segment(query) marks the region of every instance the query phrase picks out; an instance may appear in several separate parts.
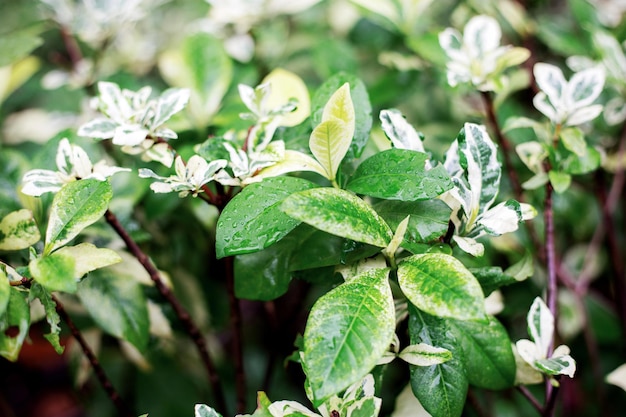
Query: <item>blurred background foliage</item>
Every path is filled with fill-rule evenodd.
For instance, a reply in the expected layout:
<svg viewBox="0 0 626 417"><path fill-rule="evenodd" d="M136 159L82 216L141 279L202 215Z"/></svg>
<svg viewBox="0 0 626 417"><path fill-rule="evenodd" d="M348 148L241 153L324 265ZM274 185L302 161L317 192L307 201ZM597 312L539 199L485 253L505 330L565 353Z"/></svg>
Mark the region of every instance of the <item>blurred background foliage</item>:
<svg viewBox="0 0 626 417"><path fill-rule="evenodd" d="M566 58L576 55L602 59L593 34L608 33L620 43L626 39L625 2L617 0L464 0L352 0L206 0L19 0L0 2L0 216L24 206L32 209L43 231L49 198L29 199L17 193L22 174L32 168L53 168L58 141L65 136L84 147L94 161L105 156L134 171L143 163L106 145L75 136L78 126L95 116L87 104L97 81L109 80L134 91L147 84L159 92L171 86L192 88L192 99L188 109L168 125L180 134L173 144L182 155L189 155L193 146L230 130L245 131L249 124L238 116L245 109L236 90L239 83L255 86L274 68L284 68L302 77L312 94L329 77L341 71L357 75L366 86L375 116L371 147L384 137L376 117L381 109L398 108L425 137L425 146L438 161L465 122L487 123L479 94L465 86L448 87L445 74L445 55L436 37L445 27L461 28L472 15L488 14L499 20L506 43L529 48L533 54L526 64L509 74L509 85L497 95L497 116L501 124L511 116L539 117L532 105L533 88L530 69L535 61L549 62L566 69ZM593 283L581 299L565 288L561 290L560 336L570 346L579 366L575 380L563 382L561 416L619 415L626 405L626 395L617 387L598 382L624 361L624 323L617 314L611 255L603 244L594 259L585 259L594 232L604 221L598 200L624 161L615 160L596 172L576 177L571 189L555 198L557 248L563 267L576 277L584 267L592 269ZM112 179L115 195L111 208L167 277L204 332L218 363L228 399L234 397L233 372L229 357L232 346L225 283L214 259L213 237L217 211L199 200L150 192L148 182L133 175L118 175ZM153 286L143 286L153 308L151 347L144 356L97 329L80 304L66 296L64 302L97 350L103 364L122 393L140 411L158 417L191 415L193 404L211 400L194 348ZM292 281L286 294L271 302L243 301L245 367L248 379L250 413L258 390L265 390L270 398L306 401L302 388L303 376L298 364L287 361L313 301L337 282L331 268L301 273ZM42 338L43 327L36 324L17 364L0 361L0 414L4 416L111 416L113 407L89 372L78 348L68 338L66 354L59 358ZM499 315L513 341L526 336L525 315L534 297L543 291L545 279L541 263L536 262L532 279L503 289L504 309ZM479 259L456 253L467 266L497 265L506 268L534 249L524 229L515 234L486 242L486 255ZM499 416L528 416L535 412L518 393L473 392ZM623 125L599 118L586 128L588 141L605 149L608 162L615 152ZM392 415L394 399L408 378L406 368L392 364L384 377L383 415ZM123 243L102 223L89 228L87 239L123 252ZM277 133L293 150L305 147L310 131L307 127L281 128ZM624 197L621 193L613 227L622 258L625 246ZM601 101L624 96L626 80L612 80ZM130 260L121 274L145 282L144 272ZM521 129L508 133L513 144L533 139L531 130ZM525 192L525 201L541 208L543 196L541 191ZM22 265L29 254L0 254L2 260ZM513 161L522 181L533 176L516 157ZM500 199L513 195L505 179ZM543 229L540 215L531 225L540 235ZM166 173L163 167L148 165L157 172ZM466 415L480 415L469 406Z"/></svg>

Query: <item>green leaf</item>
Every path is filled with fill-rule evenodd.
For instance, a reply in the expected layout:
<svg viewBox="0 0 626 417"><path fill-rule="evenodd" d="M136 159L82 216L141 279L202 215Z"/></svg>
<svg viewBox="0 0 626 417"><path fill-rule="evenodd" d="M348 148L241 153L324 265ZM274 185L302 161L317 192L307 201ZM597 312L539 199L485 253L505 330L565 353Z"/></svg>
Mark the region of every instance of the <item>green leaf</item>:
<svg viewBox="0 0 626 417"><path fill-rule="evenodd" d="M35 282L31 286L29 297L29 301L31 301L35 298L38 298L41 302L44 308L47 321L50 327L50 333L43 335L50 343L58 354L62 354L64 350L64 347L60 345L60 341L59 338L61 330L60 323L60 318L56 310L56 303L49 292L41 285Z"/></svg>
<svg viewBox="0 0 626 417"><path fill-rule="evenodd" d="M518 282L514 277L503 272L502 267L489 267L469 268L469 270L476 278L479 282L485 296L489 295L494 291L502 287Z"/></svg>
<svg viewBox="0 0 626 417"><path fill-rule="evenodd" d="M5 313L0 316L0 355L12 362L17 360L22 345L28 333L30 322L30 309L26 299L26 294L11 286L9 301Z"/></svg>
<svg viewBox="0 0 626 417"><path fill-rule="evenodd" d="M346 154L346 160L351 160L360 156L368 141L370 132L372 125L372 109L367 91L364 84L358 77L344 72L340 72L328 79L316 92L312 98L311 105L312 109L311 122L313 127L319 125L323 120L324 109L331 96L341 87L348 82L350 89L350 95L354 108L354 116L355 124L353 136L348 150Z"/></svg>
<svg viewBox="0 0 626 417"><path fill-rule="evenodd" d="M414 255L403 260L398 266L398 282L405 296L418 308L432 315L455 318L462 320L471 319L485 319L483 294L477 279L454 257L443 254L433 253L429 254Z"/></svg>
<svg viewBox="0 0 626 417"><path fill-rule="evenodd" d="M280 209L283 200L295 192L313 188L317 186L309 181L293 177L274 177L266 179L260 183L255 183L246 187L229 202L218 219L216 233L216 255L218 259L227 256L254 252L265 248L280 240L301 222L287 215Z"/></svg>
<svg viewBox="0 0 626 417"><path fill-rule="evenodd" d="M85 179L66 184L55 196L50 209L50 213L45 242L44 256L67 243L75 237L85 228L100 219L105 212L112 197L112 187L107 181L100 181L93 179Z"/></svg>
<svg viewBox="0 0 626 417"><path fill-rule="evenodd" d="M389 200L384 200L378 203L374 204L373 208L387 223L392 229L396 229L401 221L408 215L410 217L409 226L405 238L405 242L418 243L423 242L425 243L437 240L446 233L448 229L451 210L444 202L438 199L431 200L408 202Z"/></svg>
<svg viewBox="0 0 626 417"><path fill-rule="evenodd" d="M284 294L287 290L291 279L289 264L291 253L301 244L297 238L289 235L277 243L265 249L255 253L239 255L235 257L234 265L235 277L235 295L239 298L253 300L273 300Z"/></svg>
<svg viewBox="0 0 626 417"><path fill-rule="evenodd" d="M67 254L61 253L53 253L53 254L34 259L29 264L29 271L33 278L40 284L49 291L61 291L71 293L75 293L77 289L77 281L75 277L75 263L74 258Z"/></svg>
<svg viewBox="0 0 626 417"><path fill-rule="evenodd" d="M91 271L109 266L121 262L122 258L113 250L105 248L98 248L94 245L89 243L82 243L78 245L69 247L64 247L55 252L53 255L62 254L69 256L74 260L74 276L77 280Z"/></svg>
<svg viewBox="0 0 626 417"><path fill-rule="evenodd" d="M9 301L11 292L11 288L8 277L4 269L2 264L0 264L0 318L4 314L7 308Z"/></svg>
<svg viewBox="0 0 626 417"><path fill-rule="evenodd" d="M257 391L257 402L256 400L257 407L252 415L248 414L243 415L240 417L273 417L269 410L271 403L266 393L262 391Z"/></svg>
<svg viewBox="0 0 626 417"><path fill-rule="evenodd" d="M549 171L548 175L550 182L554 189L558 193L562 193L566 191L569 187L571 183L571 175L565 173L552 170L553 171Z"/></svg>
<svg viewBox="0 0 626 417"><path fill-rule="evenodd" d="M374 366L387 349L395 331L395 312L392 293L388 281L388 268L368 271L335 288L317 300L311 311L304 335L303 365L312 394L314 404L318 406L331 396L338 393L364 377Z"/></svg>
<svg viewBox="0 0 626 417"><path fill-rule="evenodd" d="M512 387L514 382L516 369L515 360L511 346L511 341L504 327L495 317L489 315L487 323L472 320L462 321L454 321L458 329L458 342L462 345L466 373L470 384L482 388L494 390L499 390Z"/></svg>
<svg viewBox="0 0 626 417"><path fill-rule="evenodd" d="M222 417L222 415L212 408L204 404L196 404L194 408L194 412L195 412L194 416L197 417Z"/></svg>
<svg viewBox="0 0 626 417"><path fill-rule="evenodd" d="M565 147L566 148L574 153L579 156L582 156L586 153L587 145L585 141L584 134L579 128L575 127L563 128L560 133L560 137Z"/></svg>
<svg viewBox="0 0 626 417"><path fill-rule="evenodd" d="M27 248L40 240L40 234L31 211L26 209L16 211L12 212L5 216L0 222L0 250L19 250Z"/></svg>
<svg viewBox="0 0 626 417"><path fill-rule="evenodd" d="M410 382L413 393L422 405L432 417L460 417L465 403L468 386L468 381L463 361L463 352L457 340L456 329L448 320L439 317L431 316L418 310L413 306L409 304L409 334L411 344L423 343L445 349L452 352L452 358L444 363L428 366L411 366Z"/></svg>
<svg viewBox="0 0 626 417"><path fill-rule="evenodd" d="M27 56L33 50L43 43L43 40L37 35L41 28L36 27L34 28L27 28L9 33L5 33L0 36L0 67L4 67L13 63Z"/></svg>
<svg viewBox="0 0 626 417"><path fill-rule="evenodd" d="M428 158L426 154L409 150L399 149L390 149L374 155L361 163L347 185L347 189L357 193L380 198L405 201L426 200L431 199L451 189L453 185L444 167L440 166L427 170L425 168L425 163Z"/></svg>
<svg viewBox="0 0 626 417"><path fill-rule="evenodd" d="M233 72L233 64L223 46L223 41L210 34L197 32L185 39L179 48L169 50L160 55L158 66L161 73L166 82L174 87L189 88L192 92L188 107L189 112L195 125L203 127L207 125L220 106L223 98L231 83Z"/></svg>
<svg viewBox="0 0 626 417"><path fill-rule="evenodd" d="M602 164L602 156L598 150L591 146L587 146L583 154L581 156L574 153L568 153L567 157L560 162L560 165L565 173L575 175L584 174L595 170Z"/></svg>
<svg viewBox="0 0 626 417"><path fill-rule="evenodd" d="M292 194L282 204L281 209L290 216L329 233L346 238L380 247L386 247L389 243L393 236L391 229L377 213L362 200L353 194L345 190L330 188L317 188Z"/></svg>
<svg viewBox="0 0 626 417"><path fill-rule="evenodd" d="M83 305L99 326L106 332L114 336L128 341L141 351L145 350L149 337L149 321L147 303L140 284L132 277L115 275L101 271L96 271L81 281L78 285L78 290L77 294Z"/></svg>

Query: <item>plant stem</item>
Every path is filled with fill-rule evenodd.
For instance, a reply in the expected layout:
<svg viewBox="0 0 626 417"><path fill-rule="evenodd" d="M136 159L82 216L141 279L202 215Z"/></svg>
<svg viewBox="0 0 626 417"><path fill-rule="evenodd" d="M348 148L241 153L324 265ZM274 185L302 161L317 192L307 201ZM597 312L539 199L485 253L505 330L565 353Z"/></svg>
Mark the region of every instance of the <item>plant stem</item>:
<svg viewBox="0 0 626 417"><path fill-rule="evenodd" d="M489 92L485 91L481 91L481 95L487 114L488 119L494 132L498 143L501 148L504 157L506 169L513 188L514 194L518 201L522 201L522 195L523 191L517 173L514 168L511 158L511 155L514 151L508 139L506 138L501 129L495 113L493 98Z"/></svg>
<svg viewBox="0 0 626 417"><path fill-rule="evenodd" d="M546 404L544 408L542 413L542 417L552 417L554 414L556 404L556 400L558 391L558 388L553 386L548 379L546 383L550 385L552 388L546 398ZM548 390L546 393L548 394Z"/></svg>
<svg viewBox="0 0 626 417"><path fill-rule="evenodd" d="M166 286L159 273L148 257L131 237L116 217L111 211L107 210L105 214L105 219L123 240L127 247L148 273L151 279L160 293L172 307L177 317L192 340L196 347L204 365L215 397L216 409L222 413L226 413L226 404L219 377L215 366L208 352L205 340L190 315L170 289Z"/></svg>
<svg viewBox="0 0 626 417"><path fill-rule="evenodd" d="M230 323L232 331L232 345L235 370L236 390L236 395L237 399L236 406L237 413L244 413L246 410L246 381L243 360L243 351L242 322L240 304L239 299L235 296L234 277L234 261L233 257L227 257L223 259L225 268L230 312Z"/></svg>
<svg viewBox="0 0 626 417"><path fill-rule="evenodd" d="M540 403L526 387L527 386L519 385L518 384L517 389L530 403L540 414L544 411Z"/></svg>
<svg viewBox="0 0 626 417"><path fill-rule="evenodd" d="M120 416L134 417L135 415L128 407L122 399L103 369L95 355L83 337L82 334L70 317L57 297L51 294L51 296L55 303L57 312L69 328L71 333L81 347L95 373L98 380L110 399L116 407Z"/></svg>

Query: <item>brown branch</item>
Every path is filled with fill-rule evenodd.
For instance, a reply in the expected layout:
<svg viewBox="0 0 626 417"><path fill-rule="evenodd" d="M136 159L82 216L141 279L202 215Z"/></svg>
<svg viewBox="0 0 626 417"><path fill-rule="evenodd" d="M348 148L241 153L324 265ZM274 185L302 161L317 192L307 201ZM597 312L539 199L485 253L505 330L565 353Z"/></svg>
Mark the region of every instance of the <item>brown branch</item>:
<svg viewBox="0 0 626 417"><path fill-rule="evenodd" d="M546 404L542 412L542 417L553 417L556 405L556 400L558 393L558 387L554 387L548 377L545 384L549 384L552 389L547 391Z"/></svg>
<svg viewBox="0 0 626 417"><path fill-rule="evenodd" d="M99 382L117 409L120 416L133 417L137 415L131 411L122 399L103 369L97 358L83 337L82 334L70 317L57 297L51 294L51 296L56 305L56 310L59 315L67 325L71 333L81 347L83 352L89 361L94 371Z"/></svg>
<svg viewBox="0 0 626 417"><path fill-rule="evenodd" d="M219 377L215 366L208 352L205 340L190 315L170 289L166 286L159 273L148 257L131 237L116 217L111 211L107 210L105 214L105 219L123 240L127 247L148 273L151 279L160 293L172 307L177 317L192 340L196 347L204 365L215 397L216 409L222 413L226 413L226 404Z"/></svg>

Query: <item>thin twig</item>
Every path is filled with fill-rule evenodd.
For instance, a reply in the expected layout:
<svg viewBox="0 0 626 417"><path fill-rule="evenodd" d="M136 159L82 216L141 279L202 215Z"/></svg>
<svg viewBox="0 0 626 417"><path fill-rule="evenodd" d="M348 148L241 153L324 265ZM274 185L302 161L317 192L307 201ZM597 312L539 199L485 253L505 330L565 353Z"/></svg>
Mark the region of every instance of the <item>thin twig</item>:
<svg viewBox="0 0 626 417"><path fill-rule="evenodd" d="M549 392L549 394L546 398L546 403L545 407L542 412L542 417L552 417L554 414L556 404L556 400L557 396L559 390L558 387L554 387L548 378L545 384L549 384L552 388Z"/></svg>
<svg viewBox="0 0 626 417"><path fill-rule="evenodd" d="M151 279L160 293L172 307L177 317L192 340L196 347L204 365L215 397L216 409L222 413L226 413L226 404L219 377L215 366L208 352L205 340L190 315L170 289L166 286L159 273L148 257L131 237L116 217L111 211L107 210L105 214L105 219L113 228L125 243L127 247L148 273Z"/></svg>
<svg viewBox="0 0 626 417"><path fill-rule="evenodd" d="M71 333L81 347L82 351L88 359L94 371L99 382L117 409L120 415L130 417L137 415L131 411L122 399L103 369L95 355L83 337L82 334L70 317L57 297L52 294L50 294L56 305L56 310L59 315L67 325Z"/></svg>
<svg viewBox="0 0 626 417"><path fill-rule="evenodd" d="M540 414L543 412L543 407L530 391L523 385L518 385L516 388L529 402Z"/></svg>

